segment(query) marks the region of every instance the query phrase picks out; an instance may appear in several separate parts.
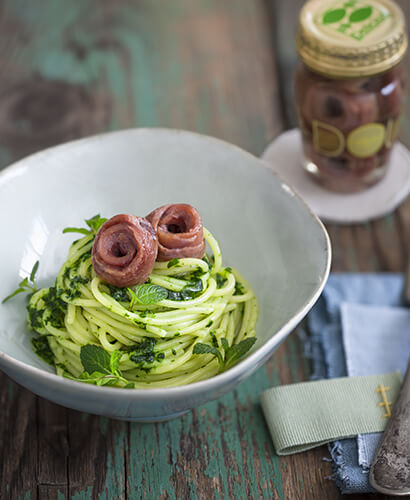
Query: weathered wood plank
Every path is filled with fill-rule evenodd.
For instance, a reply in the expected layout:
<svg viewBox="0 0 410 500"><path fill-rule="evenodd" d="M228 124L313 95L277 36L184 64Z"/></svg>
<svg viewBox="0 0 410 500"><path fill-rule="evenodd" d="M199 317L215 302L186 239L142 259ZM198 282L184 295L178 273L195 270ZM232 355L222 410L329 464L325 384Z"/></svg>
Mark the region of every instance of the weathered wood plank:
<svg viewBox="0 0 410 500"><path fill-rule="evenodd" d="M68 496L68 465L69 447L67 429L67 410L64 408L49 402L41 398L37 398L38 424L38 466L37 479L39 487L38 494L39 499L56 500L63 495Z"/></svg>
<svg viewBox="0 0 410 500"><path fill-rule="evenodd" d="M17 385L9 379L4 374L0 373L0 457L0 498L15 499L25 496L32 499L37 499L37 465L38 443L37 397L33 394Z"/></svg>
<svg viewBox="0 0 410 500"><path fill-rule="evenodd" d="M68 431L69 453L68 473L69 493L68 498L72 498L113 499L122 500L126 498L125 485L125 456L127 452L128 432L128 425L127 423L69 410L68 415Z"/></svg>

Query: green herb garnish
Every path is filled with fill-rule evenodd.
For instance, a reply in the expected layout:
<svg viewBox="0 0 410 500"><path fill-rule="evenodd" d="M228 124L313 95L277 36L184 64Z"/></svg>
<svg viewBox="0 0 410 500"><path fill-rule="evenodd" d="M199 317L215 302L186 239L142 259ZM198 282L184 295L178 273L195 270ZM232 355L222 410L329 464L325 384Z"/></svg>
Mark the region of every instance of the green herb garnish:
<svg viewBox="0 0 410 500"><path fill-rule="evenodd" d="M105 223L108 219L101 217L99 213L93 217L85 221L89 229L84 228L68 227L64 228L62 232L64 233L79 233L85 235L89 235L91 234L96 235L101 226Z"/></svg>
<svg viewBox="0 0 410 500"><path fill-rule="evenodd" d="M201 293L203 289L203 285L202 280L198 279L190 282L179 292L169 290L167 291L169 300L178 301L189 300L193 299Z"/></svg>
<svg viewBox="0 0 410 500"><path fill-rule="evenodd" d="M152 367L148 366L156 361L161 361L165 358L165 354L161 352L159 353L155 352L156 340L150 337L146 337L143 342L135 345L129 355L130 360L137 364L140 369L147 371Z"/></svg>
<svg viewBox="0 0 410 500"><path fill-rule="evenodd" d="M179 259L177 258L173 258L175 259L170 260L167 265L167 268L171 268L177 266L179 263Z"/></svg>
<svg viewBox="0 0 410 500"><path fill-rule="evenodd" d="M132 308L135 302L143 305L154 304L168 297L168 293L167 289L157 285L149 284L143 284L135 287L134 290L130 288L127 288L128 292L131 297L130 308Z"/></svg>
<svg viewBox="0 0 410 500"><path fill-rule="evenodd" d="M121 302L127 302L130 300L129 295L127 288L120 288L113 285L108 285L110 292L111 297L115 299L116 301Z"/></svg>
<svg viewBox="0 0 410 500"><path fill-rule="evenodd" d="M40 337L35 337L31 339L31 343L32 343L35 354L48 364L54 366L54 355L50 348L48 341L48 336L38 336Z"/></svg>
<svg viewBox="0 0 410 500"><path fill-rule="evenodd" d="M219 289L223 287L227 280L227 278L223 275L225 274L220 273L216 273L215 278L216 278L217 288Z"/></svg>
<svg viewBox="0 0 410 500"><path fill-rule="evenodd" d="M193 351L194 354L213 354L218 360L220 367L220 372L225 371L233 366L237 362L249 351L256 341L255 337L245 339L240 342L229 347L228 341L224 338L221 339L222 348L224 352L224 357L219 348L215 344L216 337L214 335L212 338L214 345L199 343L195 344Z"/></svg>
<svg viewBox="0 0 410 500"><path fill-rule="evenodd" d="M84 368L84 370L90 374L97 372L108 374L112 373L110 361L111 361L111 355L104 349L96 345L88 344L81 347L80 356L81 362Z"/></svg>
<svg viewBox="0 0 410 500"><path fill-rule="evenodd" d="M208 344L198 343L194 345L193 353L196 354L212 354L217 358L220 365L220 371L223 371L224 361L223 357L220 351L217 347Z"/></svg>
<svg viewBox="0 0 410 500"><path fill-rule="evenodd" d="M109 386L119 386L123 388L134 388L134 384L126 380L122 375L119 369L120 360L123 354L121 351L115 351L111 354L101 347L93 344L88 344L81 347L80 356L84 371L77 379L65 373L65 377L79 381L100 386L108 385Z"/></svg>
<svg viewBox="0 0 410 500"><path fill-rule="evenodd" d="M35 276L37 272L39 265L39 261L36 261L31 271L30 276L25 278L18 284L18 288L13 292L2 300L2 304L6 302L18 294L25 292L32 293L37 292L37 285L35 281Z"/></svg>

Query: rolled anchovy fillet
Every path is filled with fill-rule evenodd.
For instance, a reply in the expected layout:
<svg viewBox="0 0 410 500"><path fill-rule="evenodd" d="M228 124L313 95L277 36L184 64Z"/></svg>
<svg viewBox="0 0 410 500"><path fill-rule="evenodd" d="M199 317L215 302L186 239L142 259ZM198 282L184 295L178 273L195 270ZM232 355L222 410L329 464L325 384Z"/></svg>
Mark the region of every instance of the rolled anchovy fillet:
<svg viewBox="0 0 410 500"><path fill-rule="evenodd" d="M156 259L158 250L158 244L155 232L150 222L144 218L123 214L119 214L110 219L102 225L97 234L92 249L92 262L94 270L99 277L108 283L120 287L126 287L144 283L151 273Z"/></svg>
<svg viewBox="0 0 410 500"><path fill-rule="evenodd" d="M202 258L205 253L205 243L203 235L203 227L201 217L197 209L188 204L169 204L158 208L152 212L147 217L155 230L158 240L158 261L166 261L176 258Z"/></svg>

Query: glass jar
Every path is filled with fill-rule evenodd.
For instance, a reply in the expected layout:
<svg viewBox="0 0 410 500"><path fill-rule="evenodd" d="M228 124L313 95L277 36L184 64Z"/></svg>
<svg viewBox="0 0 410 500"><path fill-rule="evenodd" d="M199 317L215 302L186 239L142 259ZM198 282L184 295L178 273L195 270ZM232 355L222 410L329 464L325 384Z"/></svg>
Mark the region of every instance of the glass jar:
<svg viewBox="0 0 410 500"><path fill-rule="evenodd" d="M403 73L400 62L407 48L407 40L404 16L396 4L389 0L350 0L309 0L300 13L297 45L301 60L295 77L295 96L304 150L304 166L308 173L329 189L341 192L353 192L362 190L381 180L386 172L392 146L397 138L404 91Z"/></svg>

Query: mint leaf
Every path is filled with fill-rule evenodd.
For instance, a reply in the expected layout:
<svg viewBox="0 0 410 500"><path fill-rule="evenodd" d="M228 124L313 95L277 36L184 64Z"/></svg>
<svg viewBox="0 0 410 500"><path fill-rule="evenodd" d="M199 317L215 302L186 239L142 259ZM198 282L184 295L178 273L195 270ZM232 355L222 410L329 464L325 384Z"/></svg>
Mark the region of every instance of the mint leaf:
<svg viewBox="0 0 410 500"><path fill-rule="evenodd" d="M93 383L99 379L105 376L107 374L97 371L96 371L91 374L86 371L84 371L78 378L82 381L86 381L90 383Z"/></svg>
<svg viewBox="0 0 410 500"><path fill-rule="evenodd" d="M112 386L117 385L120 380L121 379L117 376L113 374L108 374L96 380L96 385L101 386L106 386L104 385Z"/></svg>
<svg viewBox="0 0 410 500"><path fill-rule="evenodd" d="M95 372L100 372L103 374L111 374L111 358L110 354L101 347L96 345L88 344L81 347L80 356L81 362L83 366L85 371L92 375Z"/></svg>
<svg viewBox="0 0 410 500"><path fill-rule="evenodd" d="M160 286L151 284L143 284L135 287L135 291L128 287L128 291L131 296L131 300L130 307L132 307L135 302L137 302L144 305L156 303L168 297L168 290Z"/></svg>
<svg viewBox="0 0 410 500"><path fill-rule="evenodd" d="M85 235L89 235L90 233L90 231L84 228L68 227L67 227L62 230L63 235L64 234L69 233L79 233Z"/></svg>
<svg viewBox="0 0 410 500"><path fill-rule="evenodd" d="M221 344L225 354L225 360L223 357L219 349L212 345L199 343L195 344L193 351L194 354L212 354L217 357L220 367L220 372L228 369L232 366L249 351L256 341L255 337L242 340L241 342L230 347L226 338L221 338Z"/></svg>
<svg viewBox="0 0 410 500"><path fill-rule="evenodd" d="M101 217L100 214L98 214L87 220L85 220L86 224L88 225L92 232L96 234L100 228L108 219L106 218Z"/></svg>
<svg viewBox="0 0 410 500"><path fill-rule="evenodd" d="M193 353L196 354L213 354L217 358L219 363L222 368L224 364L224 361L220 351L215 347L208 344L198 343L194 345Z"/></svg>
<svg viewBox="0 0 410 500"><path fill-rule="evenodd" d="M108 219L101 217L99 213L91 218L86 220L85 221L89 229L83 228L71 227L67 227L63 229L62 233L79 233L85 235L96 234L100 228Z"/></svg>
<svg viewBox="0 0 410 500"><path fill-rule="evenodd" d="M37 289L37 285L34 280L35 279L35 275L38 269L39 265L39 261L36 261L30 273L30 277L26 277L18 283L18 288L2 300L2 304L6 302L15 296L21 293L26 292L34 293Z"/></svg>
<svg viewBox="0 0 410 500"><path fill-rule="evenodd" d="M177 265L178 265L179 261L179 259L177 258L173 258L175 259L170 260L167 265L167 268L171 268Z"/></svg>
<svg viewBox="0 0 410 500"><path fill-rule="evenodd" d="M225 352L226 353L229 349L229 344L226 338L221 338L221 343L223 348Z"/></svg>
<svg viewBox="0 0 410 500"><path fill-rule="evenodd" d="M121 358L123 353L117 350L111 354L110 361L110 365L111 373L115 373L118 370Z"/></svg>
<svg viewBox="0 0 410 500"><path fill-rule="evenodd" d="M2 300L2 304L5 303L12 298L18 294L24 292L25 292L29 291L24 288L18 288L12 293L6 297Z"/></svg>
<svg viewBox="0 0 410 500"><path fill-rule="evenodd" d="M225 370L231 367L249 351L256 341L256 337L252 337L242 340L240 343L232 345L229 349L226 350L225 360L225 364L224 368Z"/></svg>
<svg viewBox="0 0 410 500"><path fill-rule="evenodd" d="M91 374L85 371L77 378L72 376L66 372L63 373L63 376L72 380L99 386L114 386L122 388L135 388L134 383L128 381L119 374L115 374L96 371Z"/></svg>
<svg viewBox="0 0 410 500"><path fill-rule="evenodd" d="M37 260L34 265L30 274L29 280L33 283L34 283L35 276L37 272L39 265L39 261Z"/></svg>

